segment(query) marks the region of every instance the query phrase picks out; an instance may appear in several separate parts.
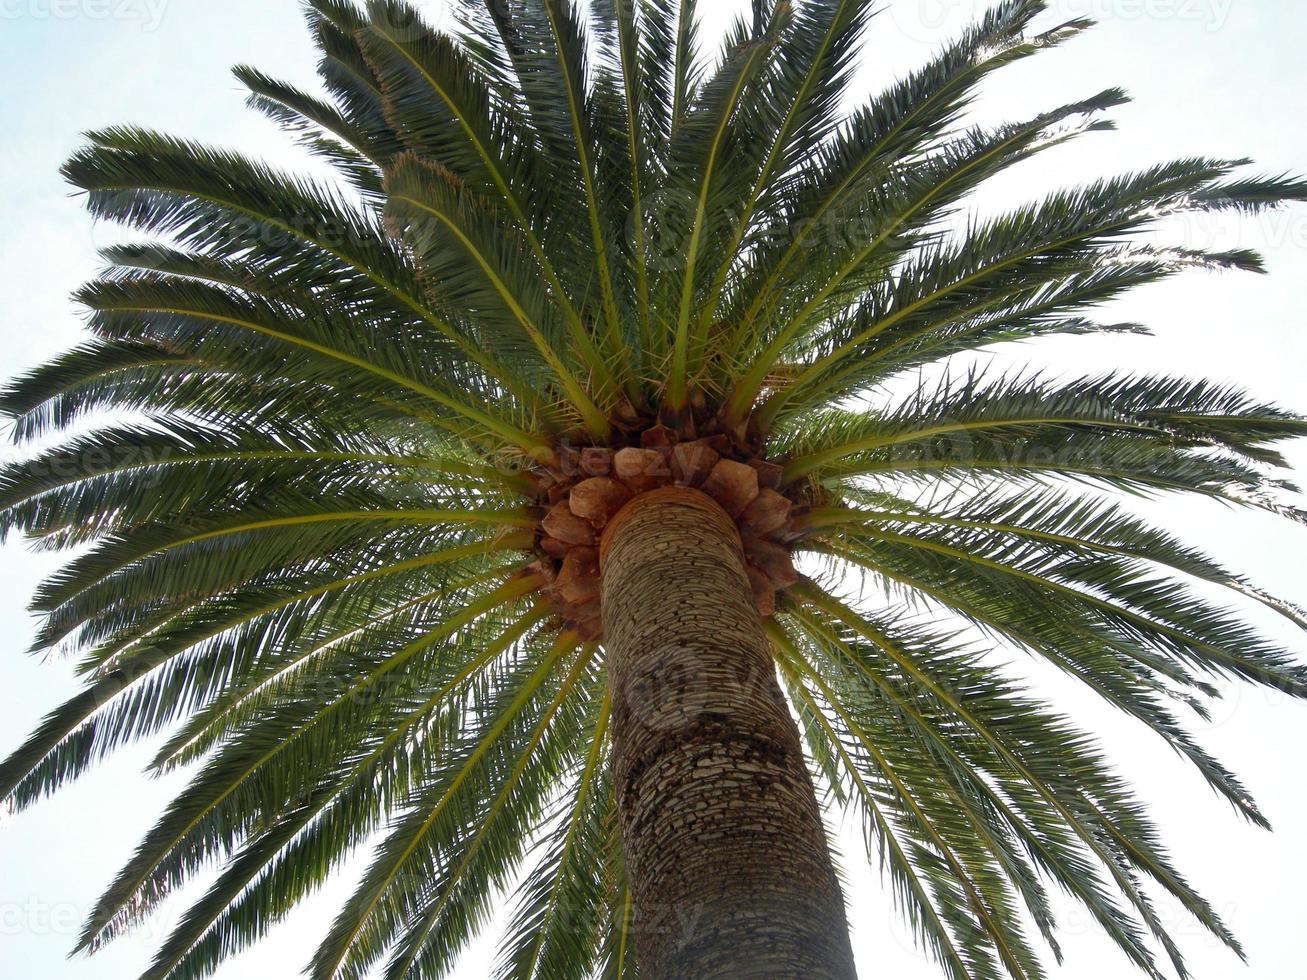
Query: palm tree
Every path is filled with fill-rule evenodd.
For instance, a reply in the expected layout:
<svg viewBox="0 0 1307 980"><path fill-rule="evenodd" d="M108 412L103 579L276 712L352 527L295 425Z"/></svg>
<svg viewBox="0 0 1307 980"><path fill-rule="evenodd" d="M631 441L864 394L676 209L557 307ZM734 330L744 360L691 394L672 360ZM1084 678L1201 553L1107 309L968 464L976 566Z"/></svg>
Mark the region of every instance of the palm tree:
<svg viewBox="0 0 1307 980"><path fill-rule="evenodd" d="M13 383L2 402L28 458L0 472L0 530L78 552L34 599L44 618L36 647L80 650L85 692L55 710L0 769L0 798L25 809L128 742L158 737L156 772L195 771L90 916L78 948L90 951L126 932L204 868L221 871L160 948L149 980L197 980L258 940L364 847L371 863L311 959L313 979L443 977L509 887L516 896L501 958L504 978L853 978L843 899L816 791L859 814L906 917L952 980L1044 977L1037 942L1058 950L1048 891L1068 891L1147 976L1185 967L1145 888L1160 887L1234 950L1238 941L1174 866L1145 810L1082 728L1032 695L992 655L1013 648L1052 663L1167 742L1249 821L1266 823L1243 785L1188 735L1178 709L1201 712L1226 679L1307 695L1307 669L1201 590L1215 583L1306 627L1307 616L1136 515L1123 495L1192 494L1305 520L1285 502L1278 441L1307 434L1307 421L1219 384L1139 374L1071 378L948 368L955 355L1043 337L1137 329L1091 319L1096 304L1191 268L1259 268L1256 254L1151 247L1140 236L1179 212L1258 210L1307 197L1307 183L1240 175L1245 162L1188 158L1070 190L991 219L957 220L973 193L995 174L1093 130L1125 96L1115 89L1000 128L963 128L961 118L988 75L1080 34L1085 20L1036 31L1040 0L1006 0L923 68L847 116L839 111L868 20L870 0L756 0L713 64L702 52L693 0L461 0L458 37L432 31L400 0L310 0L325 99L241 67L251 100L335 169L332 179L285 174L246 157L134 128L98 131L65 168L95 214L145 232L145 242L106 249L109 272L80 292L95 339Z"/></svg>

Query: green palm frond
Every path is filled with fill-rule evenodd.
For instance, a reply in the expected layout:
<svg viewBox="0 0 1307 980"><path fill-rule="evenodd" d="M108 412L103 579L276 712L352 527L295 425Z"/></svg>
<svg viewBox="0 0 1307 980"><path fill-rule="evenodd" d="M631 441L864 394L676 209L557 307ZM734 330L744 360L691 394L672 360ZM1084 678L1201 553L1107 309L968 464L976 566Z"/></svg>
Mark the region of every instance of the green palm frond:
<svg viewBox="0 0 1307 980"><path fill-rule="evenodd" d="M140 240L103 250L107 271L79 292L92 338L0 391L18 455L0 470L0 534L77 553L36 590L36 652L71 651L85 684L0 765L0 802L25 810L132 741L155 744L152 771L191 779L97 903L78 945L92 951L130 931L208 869L218 874L161 945L147 980L202 980L261 939L361 852L372 860L307 966L313 980L446 977L508 887L519 885L495 974L505 980L636 980L634 910L611 779L611 697L595 603L564 601L559 546L548 517L610 452L690 443L733 465L752 463L785 519L764 541L743 522L751 575L779 586L765 624L822 795L855 815L905 917L950 980L1037 980L1062 953L1053 895L1070 894L1145 976L1189 975L1175 932L1154 903L1163 892L1236 953L1238 940L1175 866L1148 811L1083 726L1024 689L1012 652L1048 662L1171 746L1245 820L1269 826L1247 789L1185 726L1235 681L1307 697L1307 666L1245 619L1247 608L1307 630L1307 612L1142 516L1133 498L1202 497L1307 523L1282 447L1307 433L1307 419L1226 384L1136 372L1090 376L956 368L953 358L1042 338L1147 330L1095 318L1102 304L1189 270L1264 271L1257 253L1166 244L1169 216L1216 211L1250 215L1307 197L1303 179L1250 175L1247 161L1189 157L1101 179L980 219L975 195L1047 149L1111 130L1117 87L1007 123L979 127L967 117L991 75L1078 37L1091 22L1051 23L1043 0L1003 0L920 69L846 112L863 37L877 27L870 0L757 0L715 47L694 0L458 0L453 33L437 31L403 0L308 0L305 14L320 56L317 90L241 66L249 101L334 172L314 179L228 151L132 127L95 132L63 171L95 216L133 228ZM800 554L823 562L820 580L792 575Z"/></svg>
<svg viewBox="0 0 1307 980"><path fill-rule="evenodd" d="M625 879L611 875L608 862L616 818L607 753L610 700L606 693L597 703L586 739L588 748L557 802L547 837L545 853L519 895L498 971L505 976L564 976L579 971L587 975L594 971L603 949L608 946L613 926L621 921Z"/></svg>

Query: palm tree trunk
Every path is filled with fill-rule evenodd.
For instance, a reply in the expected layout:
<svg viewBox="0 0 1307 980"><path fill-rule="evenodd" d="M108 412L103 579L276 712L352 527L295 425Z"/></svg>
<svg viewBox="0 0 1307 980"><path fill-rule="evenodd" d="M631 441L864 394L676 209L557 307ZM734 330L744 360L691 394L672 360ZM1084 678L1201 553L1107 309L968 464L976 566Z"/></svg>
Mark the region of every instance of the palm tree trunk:
<svg viewBox="0 0 1307 980"><path fill-rule="evenodd" d="M603 612L613 705L614 784L635 914L635 950L642 980L711 980L715 978L853 980L855 974L843 900L797 728L777 682L774 662L750 591L736 525L712 499L694 490L667 488L639 496L612 521L603 539Z"/></svg>

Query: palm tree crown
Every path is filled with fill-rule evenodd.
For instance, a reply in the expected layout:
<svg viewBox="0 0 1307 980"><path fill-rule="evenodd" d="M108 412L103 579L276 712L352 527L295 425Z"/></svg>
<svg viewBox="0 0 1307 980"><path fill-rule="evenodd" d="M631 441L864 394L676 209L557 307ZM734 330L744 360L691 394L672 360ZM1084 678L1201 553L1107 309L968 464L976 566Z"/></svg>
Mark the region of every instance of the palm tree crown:
<svg viewBox="0 0 1307 980"><path fill-rule="evenodd" d="M716 60L703 56L694 0L460 0L457 37L431 30L399 0L310 0L325 97L240 67L252 104L336 168L333 181L288 174L240 155L129 127L98 132L65 168L94 213L148 233L149 242L106 249L110 271L80 292L94 339L12 384L0 403L21 442L64 438L0 472L0 530L79 553L38 591L39 647L78 649L86 691L56 710L0 770L0 797L24 809L130 741L160 735L159 773L194 765L193 782L160 819L85 924L83 950L120 936L205 867L222 871L159 950L151 980L196 980L260 938L362 846L376 844L368 869L311 960L314 979L441 977L490 916L496 891L524 876L500 963L505 978L634 977L625 875L613 818L597 547L606 522L632 496L672 482L705 489L738 520L757 600L818 780L860 816L913 929L953 980L1043 977L1037 938L1058 953L1049 886L1072 893L1144 974L1161 977L1156 947L1186 972L1146 888L1167 891L1227 945L1238 943L1174 867L1145 811L1087 734L994 665L996 645L1043 657L1158 734L1251 822L1266 823L1244 787L1186 733L1178 708L1202 712L1224 678L1307 695L1307 669L1194 586L1216 582L1307 627L1307 616L1131 513L1121 494L1189 493L1305 519L1283 502L1278 441L1307 434L1305 420L1218 384L1138 374L1075 378L937 371L934 384L901 382L958 354L1045 336L1137 329L1091 319L1098 303L1190 268L1260 268L1256 254L1150 247L1140 234L1177 212L1260 209L1307 197L1307 183L1242 175L1243 161L1183 159L1062 193L961 229L956 217L989 177L1092 130L1126 97L1117 89L996 129L964 128L962 117L988 75L1076 36L1088 21L1036 30L1041 0L1004 1L924 67L849 114L840 111L872 5L868 0L755 0ZM825 574L798 575L795 554L823 557ZM870 588L845 594L855 570Z"/></svg>

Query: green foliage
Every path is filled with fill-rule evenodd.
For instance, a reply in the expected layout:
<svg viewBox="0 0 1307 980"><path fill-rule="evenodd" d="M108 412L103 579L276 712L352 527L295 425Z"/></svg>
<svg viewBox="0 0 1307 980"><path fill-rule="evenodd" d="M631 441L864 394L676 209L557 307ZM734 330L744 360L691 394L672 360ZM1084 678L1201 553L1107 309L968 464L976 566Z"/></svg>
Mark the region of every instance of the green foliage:
<svg viewBox="0 0 1307 980"><path fill-rule="evenodd" d="M193 773L87 921L80 947L93 950L136 926L170 893L215 866L220 873L160 948L150 980L199 980L263 936L361 850L372 861L308 966L314 979L442 977L489 918L496 889L520 885L496 975L506 978L633 978L632 916L608 774L608 702L601 650L561 624L532 561L540 498L528 471L567 444L617 442L638 423L716 411L728 430L755 441L805 496L801 549L829 562L828 581L802 580L766 625L821 786L855 813L912 927L952 980L1042 977L1041 943L1060 961L1050 888L1072 895L1146 976L1187 970L1148 890L1169 893L1224 944L1239 944L1170 861L1158 830L1087 732L1024 690L992 654L1015 649L1049 661L1165 741L1248 821L1267 823L1245 788L1184 726L1233 680L1307 696L1307 668L1212 597L1214 586L1307 628L1307 614L1132 513L1119 496L1194 494L1307 522L1290 503L1279 443L1307 434L1307 420L1222 385L1138 374L1074 378L939 370L912 386L913 373L1004 343L1143 328L1095 321L1089 311L1129 290L1194 268L1261 270L1256 254L1157 247L1141 240L1169 215L1223 209L1249 213L1307 197L1307 182L1244 176L1244 161L1185 159L1063 191L985 221L959 221L984 183L1050 147L1112 127L1103 114L1126 100L1117 88L1002 127L967 127L964 116L990 74L1076 37L1088 21L1041 28L1042 0L1008 0L886 92L843 114L862 36L874 26L870 0L758 0L713 57L691 0L458 0L458 36L433 31L401 0L309 0L323 89L315 94L243 66L251 103L337 172L320 181L139 128L96 132L64 171L96 215L142 232L146 242L106 249L107 272L80 292L93 339L0 391L0 405L27 457L0 471L0 533L79 553L37 591L38 650L73 649L87 683L0 766L0 799L28 808L131 740L156 740L155 770ZM858 603L841 594L851 572L866 577Z"/></svg>

